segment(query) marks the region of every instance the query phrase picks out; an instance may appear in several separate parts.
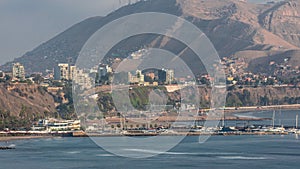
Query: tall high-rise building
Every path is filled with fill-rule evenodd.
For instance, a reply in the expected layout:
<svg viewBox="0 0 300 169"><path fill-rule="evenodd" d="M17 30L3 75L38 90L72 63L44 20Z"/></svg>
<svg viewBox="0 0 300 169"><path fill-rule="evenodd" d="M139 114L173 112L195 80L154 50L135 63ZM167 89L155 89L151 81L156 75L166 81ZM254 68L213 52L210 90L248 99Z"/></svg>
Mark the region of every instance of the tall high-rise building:
<svg viewBox="0 0 300 169"><path fill-rule="evenodd" d="M163 68L162 70L158 70L158 80L159 84L164 84L166 80L166 72Z"/></svg>
<svg viewBox="0 0 300 169"><path fill-rule="evenodd" d="M21 80L19 81L25 80L25 69L23 65L19 63L14 63L13 65L12 72L13 80Z"/></svg>
<svg viewBox="0 0 300 169"><path fill-rule="evenodd" d="M69 80L73 80L75 78L76 74L76 66L70 66L69 69L70 69L69 74Z"/></svg>
<svg viewBox="0 0 300 169"><path fill-rule="evenodd" d="M55 69L55 80L71 80L73 79L76 72L76 66L70 66L69 64L65 63L60 63L60 65L59 63Z"/></svg>
<svg viewBox="0 0 300 169"><path fill-rule="evenodd" d="M174 70L170 69L162 69L158 71L158 76L160 84L161 83L168 84L172 84L174 80Z"/></svg>
<svg viewBox="0 0 300 169"><path fill-rule="evenodd" d="M58 80L63 80L61 79L69 80L69 64L64 64L60 63L62 64L58 64L58 73L59 73L57 77L56 75L57 79Z"/></svg>
<svg viewBox="0 0 300 169"><path fill-rule="evenodd" d="M167 70L166 71L166 84L172 84L174 81L174 70L170 69L169 69Z"/></svg>

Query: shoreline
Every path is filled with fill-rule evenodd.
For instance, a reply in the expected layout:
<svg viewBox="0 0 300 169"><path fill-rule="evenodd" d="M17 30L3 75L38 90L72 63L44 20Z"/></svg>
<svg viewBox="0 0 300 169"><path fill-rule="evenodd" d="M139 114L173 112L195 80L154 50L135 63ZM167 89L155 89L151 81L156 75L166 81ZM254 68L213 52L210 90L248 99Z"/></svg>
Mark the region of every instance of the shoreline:
<svg viewBox="0 0 300 169"><path fill-rule="evenodd" d="M227 113L231 116L234 114L241 113L245 113L253 111L260 111L283 110L290 110L299 111L300 113L300 104L296 104L292 105L264 106L258 107L254 106L250 107L240 107L236 109L235 107L227 107L224 112ZM17 136L10 135L4 136L0 136L0 143L14 141L22 140L37 139L43 139L59 137L72 137L76 138L80 137L84 137L88 136L84 134L79 132L77 133L75 132L70 135L69 134L71 133L64 133L60 135L56 134L35 135L15 135ZM265 132L267 133L260 132L262 133L230 133L218 134L214 133L214 134L210 133L209 135L229 135L227 136L236 135L272 135L283 134L281 133L273 133ZM125 135L113 134L107 134L99 135L95 134L97 135L91 135L87 137L106 137L123 136ZM187 136L194 136L205 135L207 134L195 133L191 132L187 134L189 135ZM167 133L169 134L164 134L162 135L168 136L172 136L181 135L179 134L175 134ZM140 136L135 134L130 135L130 134L127 136ZM226 120L231 120L230 118ZM244 119L240 119L238 120L242 120Z"/></svg>
<svg viewBox="0 0 300 169"><path fill-rule="evenodd" d="M3 136L5 137L1 136L0 139L0 143L3 142L17 141L22 140L38 139L41 139L54 138L54 136Z"/></svg>
<svg viewBox="0 0 300 169"><path fill-rule="evenodd" d="M64 137L67 138L80 138L87 137L93 139L91 138L104 137L150 137L157 136L161 137L170 136L188 136L186 137L195 136L242 136L240 135L248 136L261 135L259 136L268 135L287 135L290 133L286 132L240 132L234 133L236 132L220 133L204 133L194 132L191 132L187 133L173 133L153 134L128 134L122 135L124 134L98 134L84 135L69 137ZM28 140L37 139L43 139L59 137L60 136L10 136L8 137L0 137L0 143L16 141Z"/></svg>
<svg viewBox="0 0 300 169"><path fill-rule="evenodd" d="M223 111L226 113L244 113L252 111L263 111L280 110L291 110L300 111L300 104L293 104L291 105L283 105L267 106L256 106L242 107L238 107L237 109L234 107L225 107L227 108Z"/></svg>

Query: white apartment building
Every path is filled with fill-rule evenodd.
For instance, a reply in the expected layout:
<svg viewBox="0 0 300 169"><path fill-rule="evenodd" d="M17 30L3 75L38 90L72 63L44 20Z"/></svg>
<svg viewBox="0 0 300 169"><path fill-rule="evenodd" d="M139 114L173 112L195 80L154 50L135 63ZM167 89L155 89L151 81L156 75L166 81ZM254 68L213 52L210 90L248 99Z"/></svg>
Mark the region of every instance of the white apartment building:
<svg viewBox="0 0 300 169"><path fill-rule="evenodd" d="M15 63L13 64L12 73L13 78L12 76L13 81L14 80L18 80L21 81L25 80L25 69L23 65L19 63Z"/></svg>

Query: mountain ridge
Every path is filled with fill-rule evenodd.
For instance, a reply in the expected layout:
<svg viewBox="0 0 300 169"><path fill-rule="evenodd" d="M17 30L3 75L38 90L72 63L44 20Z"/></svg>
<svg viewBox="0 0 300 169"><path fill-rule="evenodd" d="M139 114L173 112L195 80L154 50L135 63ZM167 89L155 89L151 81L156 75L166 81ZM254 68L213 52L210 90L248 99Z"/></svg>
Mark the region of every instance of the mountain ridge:
<svg viewBox="0 0 300 169"><path fill-rule="evenodd" d="M208 1L190 0L149 0L147 1L142 1L123 7L112 13L104 17L93 17L76 24L70 28L43 44L19 58L16 59L12 62L20 62L24 64L27 72L45 72L46 69L51 69L59 62L70 62L74 64L83 45L89 37L105 24L125 15L142 12L162 12L180 16L185 18L200 28L208 37L211 40L221 57L229 56L233 56L237 53L244 51L260 52L263 57L273 57L279 62L283 56L277 56L281 53L300 50L300 26L297 22L300 18L300 12L297 8L300 3L300 0L288 0L281 2L270 4L251 4L243 1L235 0L212 0ZM176 54L181 52L176 50L185 48L181 45L171 41L166 44L162 37L154 36L140 36L129 40L125 40L123 44L118 44L110 53L108 57L115 53L124 49L128 52L120 54L124 58L129 52L142 46L151 46L158 47L165 43L166 48L170 50L174 50ZM11 62L0 67L5 70L10 69ZM300 59L299 57L291 53L290 57L293 61ZM187 52L181 57L187 57ZM248 70L253 71L251 65Z"/></svg>

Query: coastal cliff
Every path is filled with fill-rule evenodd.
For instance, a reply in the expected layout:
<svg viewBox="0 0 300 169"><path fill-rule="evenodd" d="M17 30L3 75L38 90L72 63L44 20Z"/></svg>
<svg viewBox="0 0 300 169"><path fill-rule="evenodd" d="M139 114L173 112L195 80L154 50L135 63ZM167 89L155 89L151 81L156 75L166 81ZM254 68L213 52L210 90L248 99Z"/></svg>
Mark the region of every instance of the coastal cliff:
<svg viewBox="0 0 300 169"><path fill-rule="evenodd" d="M286 87L260 86L262 87L253 88L247 87L231 89L227 94L226 105L228 107L234 107L255 106L259 107L261 106L278 105L291 104L295 104L300 103L300 92L299 88L295 87ZM156 90L152 87L135 87L130 92L130 96L131 102L135 108L139 109L143 109L147 105L149 101L148 97L152 90ZM113 113L116 109L113 103L110 93L104 92L100 92L99 94L98 103L101 111ZM207 87L199 87L199 99L201 108L208 108L210 105L211 92L211 88ZM180 102L180 95L183 93L179 90L168 92L166 88L161 87L160 90L167 94L167 104L174 105L178 102ZM192 93L184 93L190 95ZM186 90L183 91L186 92Z"/></svg>
<svg viewBox="0 0 300 169"><path fill-rule="evenodd" d="M45 89L37 85L21 84L0 84L0 127L10 127L10 125L14 125L14 127L22 126L25 127L30 127L32 121L49 116L53 116L56 111L55 103L53 96L48 93Z"/></svg>

